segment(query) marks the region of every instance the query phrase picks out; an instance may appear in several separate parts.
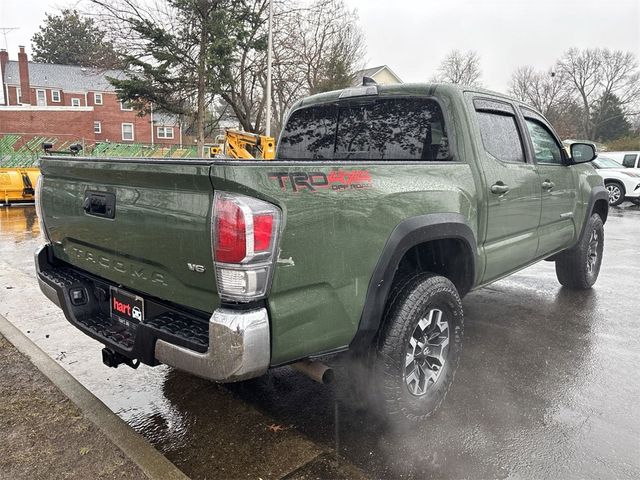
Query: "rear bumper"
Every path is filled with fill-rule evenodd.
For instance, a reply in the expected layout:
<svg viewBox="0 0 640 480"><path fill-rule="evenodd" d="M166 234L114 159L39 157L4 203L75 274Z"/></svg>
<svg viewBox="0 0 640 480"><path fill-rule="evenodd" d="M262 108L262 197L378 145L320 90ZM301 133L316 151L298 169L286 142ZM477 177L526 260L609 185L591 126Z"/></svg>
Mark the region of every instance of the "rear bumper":
<svg viewBox="0 0 640 480"><path fill-rule="evenodd" d="M270 359L269 324L267 310L263 308L247 311L239 311L220 308L214 311L209 321L209 348L206 353L201 354L162 340L157 340L155 347L155 356L160 362L211 380L220 381L237 381L261 375L266 372Z"/></svg>
<svg viewBox="0 0 640 480"><path fill-rule="evenodd" d="M109 282L68 265L54 261L49 245L45 245L35 252L35 261L38 281L43 294L62 309L68 321L85 333L121 355L149 365L166 364L204 378L220 382L231 382L259 376L267 371L270 361L270 334L268 311L264 308L249 310L236 310L218 307L208 319L198 312L184 311L154 299L145 298L145 309L149 314L142 323L126 327L110 318L108 301ZM70 291L84 289L86 302L80 305L72 303Z"/></svg>

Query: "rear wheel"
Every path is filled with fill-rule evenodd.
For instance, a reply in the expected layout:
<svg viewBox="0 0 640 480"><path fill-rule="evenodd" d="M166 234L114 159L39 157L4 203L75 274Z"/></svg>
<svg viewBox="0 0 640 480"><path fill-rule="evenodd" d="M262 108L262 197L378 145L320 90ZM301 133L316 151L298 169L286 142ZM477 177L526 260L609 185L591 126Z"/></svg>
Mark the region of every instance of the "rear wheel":
<svg viewBox="0 0 640 480"><path fill-rule="evenodd" d="M452 383L457 366L462 345L463 323L463 311L459 295L454 285L444 277L431 274L421 274L403 283L386 311L385 325L378 342L375 377L378 384L376 389L383 412L390 416L411 419L425 418L434 412L442 402Z"/></svg>
<svg viewBox="0 0 640 480"><path fill-rule="evenodd" d="M556 261L556 274L559 282L564 286L575 289L586 289L591 288L596 281L598 277L603 255L604 241L604 231L602 219L598 214L593 214L589 219L584 232L583 237L577 246L568 251L561 253Z"/></svg>
<svg viewBox="0 0 640 480"><path fill-rule="evenodd" d="M606 181L605 185L609 195L609 205L614 206L620 205L624 201L626 192L624 186L620 183L616 181Z"/></svg>

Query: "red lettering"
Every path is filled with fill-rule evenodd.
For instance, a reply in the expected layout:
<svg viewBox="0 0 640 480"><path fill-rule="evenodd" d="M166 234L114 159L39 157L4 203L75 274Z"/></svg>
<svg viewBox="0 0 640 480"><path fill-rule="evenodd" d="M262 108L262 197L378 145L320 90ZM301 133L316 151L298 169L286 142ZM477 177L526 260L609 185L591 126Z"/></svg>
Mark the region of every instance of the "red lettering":
<svg viewBox="0 0 640 480"><path fill-rule="evenodd" d="M120 313L126 314L130 316L131 316L131 305L120 302L115 298L113 298L113 309Z"/></svg>

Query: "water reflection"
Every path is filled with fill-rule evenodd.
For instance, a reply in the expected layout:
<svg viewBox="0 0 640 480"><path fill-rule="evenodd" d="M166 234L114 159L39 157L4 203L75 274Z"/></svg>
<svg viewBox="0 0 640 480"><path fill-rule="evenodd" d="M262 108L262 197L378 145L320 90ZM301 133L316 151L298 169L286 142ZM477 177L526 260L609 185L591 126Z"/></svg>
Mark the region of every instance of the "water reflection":
<svg viewBox="0 0 640 480"><path fill-rule="evenodd" d="M39 236L39 225L34 206L14 206L12 207L0 207L0 235L9 237L16 242Z"/></svg>

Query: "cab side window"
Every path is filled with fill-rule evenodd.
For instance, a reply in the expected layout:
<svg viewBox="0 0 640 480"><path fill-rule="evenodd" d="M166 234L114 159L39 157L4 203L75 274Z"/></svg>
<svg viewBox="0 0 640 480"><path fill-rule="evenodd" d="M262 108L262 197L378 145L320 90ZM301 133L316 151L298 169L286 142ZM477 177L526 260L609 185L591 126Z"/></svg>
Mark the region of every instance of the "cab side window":
<svg viewBox="0 0 640 480"><path fill-rule="evenodd" d="M535 157L538 163L555 164L561 165L563 162L561 148L558 144L553 136L544 125L535 120L529 118L525 118L526 123L533 145Z"/></svg>

